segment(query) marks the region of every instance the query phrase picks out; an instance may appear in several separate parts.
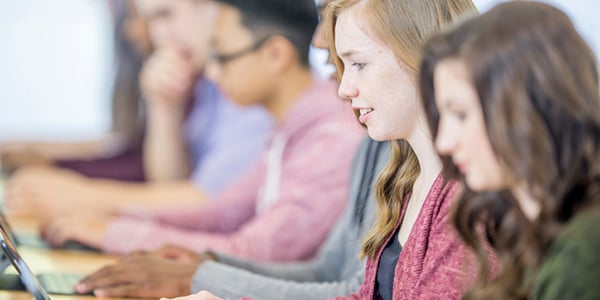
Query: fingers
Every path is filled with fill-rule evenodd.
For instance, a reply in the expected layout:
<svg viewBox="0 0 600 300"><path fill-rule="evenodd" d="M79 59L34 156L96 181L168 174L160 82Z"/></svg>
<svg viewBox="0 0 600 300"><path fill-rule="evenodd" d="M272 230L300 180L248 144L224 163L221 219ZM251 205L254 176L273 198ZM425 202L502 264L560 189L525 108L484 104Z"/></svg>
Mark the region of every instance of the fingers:
<svg viewBox="0 0 600 300"><path fill-rule="evenodd" d="M146 62L142 70L140 80L143 91L147 98L152 102L164 102L165 105L177 105L182 103L188 95L194 83L194 72L191 66L190 59L177 50L169 48L163 48L158 50Z"/></svg>
<svg viewBox="0 0 600 300"><path fill-rule="evenodd" d="M119 262L114 265L103 268L93 274L88 276L75 286L75 290L80 293L88 293L93 291L96 296L105 297L157 297L164 296L173 297L185 294L189 292L192 279L197 266L179 263L159 257L151 254L144 256L140 255L124 257Z"/></svg>
<svg viewBox="0 0 600 300"><path fill-rule="evenodd" d="M153 286L146 284L131 283L108 287L95 289L93 292L96 297L103 298L122 298L126 297L141 298L157 298L157 294L168 297L174 297L181 296L168 288Z"/></svg>
<svg viewBox="0 0 600 300"><path fill-rule="evenodd" d="M61 221L49 220L51 221L46 221L41 224L40 233L41 236L50 246L55 248L62 247L68 235L62 228Z"/></svg>
<svg viewBox="0 0 600 300"><path fill-rule="evenodd" d="M54 168L28 167L19 171L9 179L6 187L7 207L11 214L22 214L36 216L51 216L69 209L68 204L71 203L68 196L74 194L72 190L73 185L83 183L79 181L80 176L69 172Z"/></svg>
<svg viewBox="0 0 600 300"><path fill-rule="evenodd" d="M144 267L148 265L143 261L137 260L131 261L124 258L112 265L104 267L97 271L87 276L83 279L75 286L75 290L81 293L88 293L100 289L107 290L112 287L135 285L141 285L148 281L150 269L147 273ZM119 291L126 291L123 289Z"/></svg>
<svg viewBox="0 0 600 300"><path fill-rule="evenodd" d="M83 294L99 290L105 290L110 292L110 288L114 288L118 287L136 285L144 281L139 273L136 269L131 269L121 263L117 263L117 264L105 267L94 273L88 276L78 283L74 287L77 292ZM127 289L114 290L123 292Z"/></svg>
<svg viewBox="0 0 600 300"><path fill-rule="evenodd" d="M223 300L220 298L215 296L209 292L207 291L202 291L197 294L196 293L197 298L193 298L196 300Z"/></svg>
<svg viewBox="0 0 600 300"><path fill-rule="evenodd" d="M198 293L186 296L169 299L170 298L162 298L159 300L222 300L221 298L217 297L206 291L202 291Z"/></svg>
<svg viewBox="0 0 600 300"><path fill-rule="evenodd" d="M122 285L100 288L93 290L94 295L99 298L126 297L146 297L143 289L137 284L122 284Z"/></svg>
<svg viewBox="0 0 600 300"><path fill-rule="evenodd" d="M84 218L74 217L72 218L67 218L55 219L42 224L40 231L42 238L46 240L50 246L57 248L63 247L67 241L75 241L91 247L100 249L102 245L102 240L104 236L106 224L103 221L90 218Z"/></svg>
<svg viewBox="0 0 600 300"><path fill-rule="evenodd" d="M75 286L75 290L80 293L87 293L92 292L99 297L132 297L155 298L161 296L175 297L188 292L190 287L181 283L182 278L164 271L165 267L154 268L140 262L133 263L121 262L117 264L101 270L96 273L89 276ZM186 286L185 291L181 286Z"/></svg>
<svg viewBox="0 0 600 300"><path fill-rule="evenodd" d="M153 252L156 255L164 258L176 260L182 260L187 261L189 257L189 250L177 246L171 245L167 245Z"/></svg>
<svg viewBox="0 0 600 300"><path fill-rule="evenodd" d="M151 252L143 250L138 250L130 253L125 256L124 257L124 258L135 257L140 257L144 256L151 255Z"/></svg>

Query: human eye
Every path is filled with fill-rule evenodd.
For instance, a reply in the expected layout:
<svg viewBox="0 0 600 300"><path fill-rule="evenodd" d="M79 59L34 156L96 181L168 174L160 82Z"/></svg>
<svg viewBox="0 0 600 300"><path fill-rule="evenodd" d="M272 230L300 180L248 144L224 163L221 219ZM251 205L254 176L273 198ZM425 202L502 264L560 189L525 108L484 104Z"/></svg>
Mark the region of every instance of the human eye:
<svg viewBox="0 0 600 300"><path fill-rule="evenodd" d="M451 112L452 116L462 122L464 122L467 118L468 116L466 112L461 110L456 110Z"/></svg>
<svg viewBox="0 0 600 300"><path fill-rule="evenodd" d="M360 63L356 62L351 64L352 67L358 70L362 70L366 65L365 63Z"/></svg>

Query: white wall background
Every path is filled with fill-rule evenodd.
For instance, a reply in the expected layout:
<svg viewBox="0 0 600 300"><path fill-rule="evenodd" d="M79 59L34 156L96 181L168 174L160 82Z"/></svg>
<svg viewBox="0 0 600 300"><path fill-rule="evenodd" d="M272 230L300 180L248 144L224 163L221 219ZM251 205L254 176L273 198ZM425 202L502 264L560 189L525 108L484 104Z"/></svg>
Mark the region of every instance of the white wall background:
<svg viewBox="0 0 600 300"><path fill-rule="evenodd" d="M103 0L0 0L2 9L0 13L0 93L0 140L14 137L37 138L50 138L62 137L72 139L99 134L106 131L110 125L109 112L110 106L109 97L112 56L110 14Z"/></svg>
<svg viewBox="0 0 600 300"><path fill-rule="evenodd" d="M542 1L553 5L563 10L569 15L576 25L583 36L594 50L599 58L600 56L600 20L598 14L600 11L600 1L596 0L542 0ZM482 13L497 3L504 2L507 0L473 0Z"/></svg>
<svg viewBox="0 0 600 300"><path fill-rule="evenodd" d="M0 0L2 9L0 13L0 115L0 140L12 138L76 139L104 133L110 127L110 77L112 73L112 54L110 16L103 0ZM600 52L600 19L594 14L600 11L600 0L546 0L565 10L575 21L580 30L598 54ZM501 0L474 0L483 12ZM315 55L316 61L324 61L323 53Z"/></svg>

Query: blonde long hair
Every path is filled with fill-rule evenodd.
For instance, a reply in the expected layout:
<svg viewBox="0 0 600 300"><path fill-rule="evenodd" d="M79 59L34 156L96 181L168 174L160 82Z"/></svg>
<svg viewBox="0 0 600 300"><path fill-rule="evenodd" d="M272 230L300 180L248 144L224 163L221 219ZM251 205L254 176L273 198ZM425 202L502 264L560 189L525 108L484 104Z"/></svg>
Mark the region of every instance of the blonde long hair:
<svg viewBox="0 0 600 300"><path fill-rule="evenodd" d="M335 44L335 28L338 16L344 11L360 3L363 18L359 18L374 37L390 47L394 53L398 61L408 72L415 83L419 69L422 48L428 37L437 32L445 25L468 13L478 12L471 0L335 0L327 5L325 12L325 23L328 39L330 55L336 66L338 78L340 80L344 70L343 63L337 55ZM374 226L367 235L362 248L361 257L367 257L374 258L389 236L393 231L400 218L402 203L405 196L411 190L416 179L420 173L420 166L416 155L406 140L396 140L391 142L391 153L390 160L378 179L376 188L377 216Z"/></svg>

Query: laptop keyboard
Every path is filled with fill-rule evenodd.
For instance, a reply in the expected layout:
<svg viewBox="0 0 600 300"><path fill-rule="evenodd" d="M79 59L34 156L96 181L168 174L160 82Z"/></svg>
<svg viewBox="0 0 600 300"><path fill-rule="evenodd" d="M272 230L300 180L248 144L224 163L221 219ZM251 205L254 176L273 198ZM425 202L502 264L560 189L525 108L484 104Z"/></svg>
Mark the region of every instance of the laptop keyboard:
<svg viewBox="0 0 600 300"><path fill-rule="evenodd" d="M53 294L75 294L74 285L80 281L83 277L77 274L40 274L36 276L45 289L46 289L48 293Z"/></svg>

